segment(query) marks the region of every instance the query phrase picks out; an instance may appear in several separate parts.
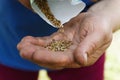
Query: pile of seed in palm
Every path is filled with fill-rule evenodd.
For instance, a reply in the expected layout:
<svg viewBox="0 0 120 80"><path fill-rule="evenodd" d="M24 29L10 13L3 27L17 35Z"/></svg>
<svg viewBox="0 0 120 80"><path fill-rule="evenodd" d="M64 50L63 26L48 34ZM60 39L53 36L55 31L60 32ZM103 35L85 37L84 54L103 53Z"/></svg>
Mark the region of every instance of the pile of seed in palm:
<svg viewBox="0 0 120 80"><path fill-rule="evenodd" d="M55 26L57 27L55 28L59 28L59 32L64 32L63 25L62 23L61 25L61 21L55 18L55 17L51 11L49 5L48 6L48 1L46 0L34 0L34 1L38 7L41 11L51 23ZM58 51L62 51L62 52L66 50L66 49L70 49L68 48L72 45L72 41L66 40L54 40L54 39L44 47L52 51L56 51L54 52Z"/></svg>
<svg viewBox="0 0 120 80"><path fill-rule="evenodd" d="M44 47L52 51L53 51L57 52L55 51L62 51L62 52L68 49L69 49L69 47L73 44L72 41L64 40L55 40L53 39L49 44Z"/></svg>

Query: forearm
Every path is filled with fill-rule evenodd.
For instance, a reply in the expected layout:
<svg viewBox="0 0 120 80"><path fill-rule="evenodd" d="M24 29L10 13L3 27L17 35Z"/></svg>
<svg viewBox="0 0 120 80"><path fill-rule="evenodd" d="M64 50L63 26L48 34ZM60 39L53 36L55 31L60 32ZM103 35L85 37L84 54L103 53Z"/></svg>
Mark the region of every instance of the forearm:
<svg viewBox="0 0 120 80"><path fill-rule="evenodd" d="M96 14L107 19L108 20L113 31L113 32L119 29L120 29L120 12L119 8L120 4L120 0L101 0L101 1L91 7L88 11L89 12L93 14Z"/></svg>

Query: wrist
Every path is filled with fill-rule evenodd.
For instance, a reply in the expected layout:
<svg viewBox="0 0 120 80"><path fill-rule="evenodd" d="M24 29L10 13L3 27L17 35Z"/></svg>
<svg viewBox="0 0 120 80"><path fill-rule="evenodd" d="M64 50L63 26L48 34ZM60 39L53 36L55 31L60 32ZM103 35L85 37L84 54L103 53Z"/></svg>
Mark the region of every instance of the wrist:
<svg viewBox="0 0 120 80"><path fill-rule="evenodd" d="M111 28L113 32L119 29L120 28L119 24L120 26L120 11L118 9L120 4L120 0L103 0L101 1L90 8L88 11L89 12L92 14L94 14L101 17L102 18L106 19L109 24L110 24L110 28Z"/></svg>

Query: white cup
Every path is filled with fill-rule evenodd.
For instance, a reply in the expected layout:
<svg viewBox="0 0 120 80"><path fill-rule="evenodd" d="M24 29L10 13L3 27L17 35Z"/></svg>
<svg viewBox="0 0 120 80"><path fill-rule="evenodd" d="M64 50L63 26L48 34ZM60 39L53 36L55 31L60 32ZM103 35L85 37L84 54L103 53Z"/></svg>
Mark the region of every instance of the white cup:
<svg viewBox="0 0 120 80"><path fill-rule="evenodd" d="M56 19L60 20L62 24L63 24L68 21L72 18L74 17L82 11L85 7L86 6L84 2L80 0L48 0L48 4L51 10L51 11L55 17ZM53 27L57 27L53 25L50 23L50 22L45 16L34 2L34 0L31 0L31 5L34 11L44 20L49 24L53 26Z"/></svg>

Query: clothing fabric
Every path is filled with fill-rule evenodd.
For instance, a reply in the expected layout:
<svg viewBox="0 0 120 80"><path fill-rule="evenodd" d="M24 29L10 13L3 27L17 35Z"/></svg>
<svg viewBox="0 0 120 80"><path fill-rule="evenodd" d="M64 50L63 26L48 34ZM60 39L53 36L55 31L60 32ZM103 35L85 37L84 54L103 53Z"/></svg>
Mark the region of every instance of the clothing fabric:
<svg viewBox="0 0 120 80"><path fill-rule="evenodd" d="M1 64L0 65L0 80L37 80L38 78L38 71L30 71L20 70L8 67Z"/></svg>
<svg viewBox="0 0 120 80"><path fill-rule="evenodd" d="M25 70L29 70L34 71L41 69L43 67L40 67L37 65L31 62L20 57L19 53L16 47L18 43L24 36L29 36L27 35L34 36L44 36L49 35L57 30L57 29L52 27L49 25L44 21L35 13L30 10L29 10L19 3L18 0L0 0L0 55L1 53L0 59L0 63L7 66L14 68Z"/></svg>
<svg viewBox="0 0 120 80"><path fill-rule="evenodd" d="M104 72L104 67L105 55L104 55L93 65L88 67L73 69L65 69L57 71L48 72L48 73L51 78L51 80L104 80L104 74L103 70Z"/></svg>
<svg viewBox="0 0 120 80"><path fill-rule="evenodd" d="M35 71L40 69L43 67L39 67L39 66L20 57L19 53L16 47L18 43L23 37L28 35L35 36L44 36L49 35L57 30L57 29L52 27L40 18L38 15L31 11L26 8L17 1L19 0L0 0L0 39L0 54L3 56L0 56L0 63L5 65L11 67L24 70L31 70L31 71L35 70ZM89 1L91 0L83 0L87 5L91 5L93 3Z"/></svg>
<svg viewBox="0 0 120 80"><path fill-rule="evenodd" d="M31 11L26 8L19 3L18 0L0 0L0 55L1 53L0 60L0 80L35 80L37 75L37 71L41 69L43 69L43 67L41 67L31 62L20 57L19 53L16 47L18 43L24 36L29 36L27 35L34 36L46 36L51 34L57 30L56 28L52 27L40 18L38 15ZM49 71L49 75L52 79L53 80L92 80L103 80L104 61L104 54L99 60L98 62L97 62L93 65L89 67L82 68L76 69L66 69L58 71ZM91 0L84 0L82 1L86 2L87 6L89 6L93 4L94 3L89 1ZM28 77L30 78L32 79L28 79ZM33 76L34 78L34 79L32 78ZM87 10L87 7L86 8Z"/></svg>

